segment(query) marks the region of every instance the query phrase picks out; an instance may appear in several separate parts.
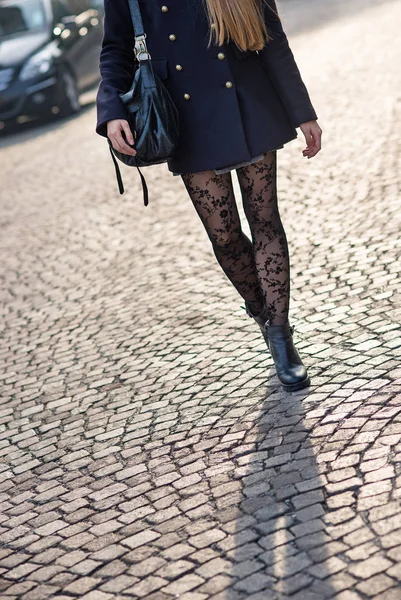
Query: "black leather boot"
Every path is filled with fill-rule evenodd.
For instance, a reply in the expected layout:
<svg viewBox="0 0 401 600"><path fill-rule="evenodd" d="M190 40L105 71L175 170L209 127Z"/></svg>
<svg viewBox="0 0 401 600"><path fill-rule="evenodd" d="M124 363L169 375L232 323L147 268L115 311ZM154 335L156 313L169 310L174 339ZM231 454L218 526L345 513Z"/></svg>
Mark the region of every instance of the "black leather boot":
<svg viewBox="0 0 401 600"><path fill-rule="evenodd" d="M310 385L310 380L305 367L293 342L293 337L294 327L290 326L288 321L282 325L270 325L268 319L266 308L258 315L254 316L245 302L246 313L250 316L258 323L275 364L277 375L281 383L284 390L290 392L302 389Z"/></svg>

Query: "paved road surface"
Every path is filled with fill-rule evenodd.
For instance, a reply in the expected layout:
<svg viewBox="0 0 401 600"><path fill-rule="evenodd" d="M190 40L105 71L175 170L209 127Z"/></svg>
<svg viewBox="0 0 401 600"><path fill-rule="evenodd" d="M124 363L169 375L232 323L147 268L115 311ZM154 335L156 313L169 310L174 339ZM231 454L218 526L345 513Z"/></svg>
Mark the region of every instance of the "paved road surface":
<svg viewBox="0 0 401 600"><path fill-rule="evenodd" d="M311 163L301 159L302 141L295 141L280 153L280 205L292 252L292 319L299 348L309 368L313 384L309 390L287 395L281 390L259 333L240 307L241 302L218 268L205 234L179 180L158 167L149 173L150 207L143 208L136 174L125 168L126 196L118 196L107 148L93 132L95 115L91 105L77 118L44 127L27 129L0 141L1 181L1 308L2 312L0 442L0 596L5 599L160 600L321 600L401 600L401 486L400 185L400 2L288 0L283 7L295 52L324 128L325 151Z"/></svg>

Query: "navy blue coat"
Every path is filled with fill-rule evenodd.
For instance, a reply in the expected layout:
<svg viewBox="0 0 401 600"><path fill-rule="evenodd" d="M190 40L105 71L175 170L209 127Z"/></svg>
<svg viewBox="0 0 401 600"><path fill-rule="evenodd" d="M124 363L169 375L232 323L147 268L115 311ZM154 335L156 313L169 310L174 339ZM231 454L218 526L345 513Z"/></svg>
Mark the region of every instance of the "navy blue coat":
<svg viewBox="0 0 401 600"><path fill-rule="evenodd" d="M297 136L296 126L317 118L280 21L269 7L265 6L265 19L271 39L260 52L241 52L232 42L221 46L212 45L208 48L209 28L203 0L140 0L141 11L154 71L163 79L179 111L180 137L175 156L167 165L172 172L187 173L222 168L244 162L267 151L276 149ZM101 81L97 96L98 118L96 132L106 137L106 122L112 119L126 119L127 115L118 93L128 91L132 80L134 67L134 34L127 0L105 0L104 36L100 59ZM275 6L274 0L269 0L270 5Z"/></svg>

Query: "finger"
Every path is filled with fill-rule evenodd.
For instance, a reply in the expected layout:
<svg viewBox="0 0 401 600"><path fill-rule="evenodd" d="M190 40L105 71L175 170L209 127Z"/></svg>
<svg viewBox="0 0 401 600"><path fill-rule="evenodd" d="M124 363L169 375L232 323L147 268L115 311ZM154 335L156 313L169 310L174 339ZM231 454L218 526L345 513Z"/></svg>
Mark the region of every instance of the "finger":
<svg viewBox="0 0 401 600"><path fill-rule="evenodd" d="M113 149L118 150L117 145L117 143L114 135L110 134L108 137L112 146Z"/></svg>
<svg viewBox="0 0 401 600"><path fill-rule="evenodd" d="M311 158L317 153L317 149L313 147L312 147L308 149L305 155L307 158Z"/></svg>
<svg viewBox="0 0 401 600"><path fill-rule="evenodd" d="M311 129L310 134L310 139L308 136L308 145L306 149L305 150L305 154L303 154L309 158L310 158L316 155L319 150L320 150L321 146L321 142L319 132L319 130L315 130Z"/></svg>
<svg viewBox="0 0 401 600"><path fill-rule="evenodd" d="M117 135L112 135L114 136L110 136L110 139L112 146L116 151L121 152L122 152L122 148L121 150L119 142Z"/></svg>
<svg viewBox="0 0 401 600"><path fill-rule="evenodd" d="M128 144L133 145L134 143L134 138L128 122L123 122L121 125L125 135L126 141L127 139Z"/></svg>
<svg viewBox="0 0 401 600"><path fill-rule="evenodd" d="M118 134L114 139L115 146L115 149L122 153L134 156L136 155L136 150L130 147L124 140L121 135L122 134Z"/></svg>
<svg viewBox="0 0 401 600"><path fill-rule="evenodd" d="M314 149L313 149L309 155L309 158L311 158L315 156L316 156L316 155L320 150L320 146L318 145L316 145Z"/></svg>
<svg viewBox="0 0 401 600"><path fill-rule="evenodd" d="M134 156L137 152L129 146L123 142L123 143L120 142L115 138L110 141L112 141L112 145L115 150L121 153L130 155Z"/></svg>
<svg viewBox="0 0 401 600"><path fill-rule="evenodd" d="M303 133L305 138L306 146L303 151L303 156L309 158L315 147L312 128L304 128Z"/></svg>
<svg viewBox="0 0 401 600"><path fill-rule="evenodd" d="M126 142L122 141L119 144L120 152L121 152L128 155L135 156L136 154L136 150L129 146Z"/></svg>

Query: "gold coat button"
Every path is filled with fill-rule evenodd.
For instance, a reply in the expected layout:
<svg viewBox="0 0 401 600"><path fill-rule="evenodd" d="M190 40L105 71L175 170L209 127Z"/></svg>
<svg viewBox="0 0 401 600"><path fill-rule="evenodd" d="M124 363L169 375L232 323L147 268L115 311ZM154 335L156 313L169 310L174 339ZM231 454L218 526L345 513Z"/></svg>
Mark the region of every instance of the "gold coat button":
<svg viewBox="0 0 401 600"><path fill-rule="evenodd" d="M175 67L177 71L182 71L183 69L183 67L181 65L177 64L176 67Z"/></svg>
<svg viewBox="0 0 401 600"><path fill-rule="evenodd" d="M191 99L190 98L190 95L186 93L184 95L184 99L187 100Z"/></svg>
<svg viewBox="0 0 401 600"><path fill-rule="evenodd" d="M163 5L161 8L161 11L166 13L169 10L167 6Z"/></svg>
<svg viewBox="0 0 401 600"><path fill-rule="evenodd" d="M221 52L217 54L217 56L219 60L221 60L225 59L225 54Z"/></svg>
<svg viewBox="0 0 401 600"><path fill-rule="evenodd" d="M228 88L232 88L233 87L233 83L231 81L227 81L225 85L227 89Z"/></svg>
<svg viewBox="0 0 401 600"><path fill-rule="evenodd" d="M176 39L176 35L172 34L169 35L169 40L171 41L175 41Z"/></svg>

